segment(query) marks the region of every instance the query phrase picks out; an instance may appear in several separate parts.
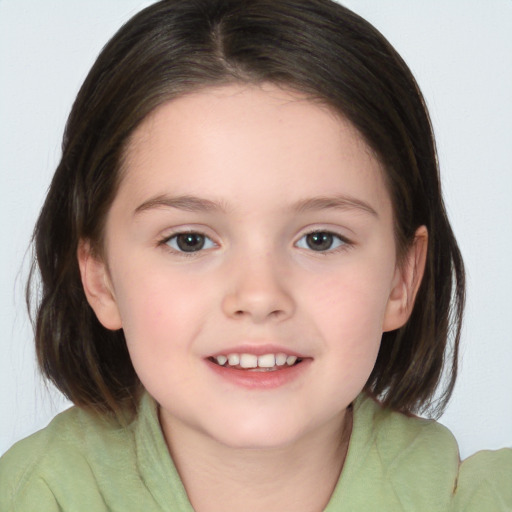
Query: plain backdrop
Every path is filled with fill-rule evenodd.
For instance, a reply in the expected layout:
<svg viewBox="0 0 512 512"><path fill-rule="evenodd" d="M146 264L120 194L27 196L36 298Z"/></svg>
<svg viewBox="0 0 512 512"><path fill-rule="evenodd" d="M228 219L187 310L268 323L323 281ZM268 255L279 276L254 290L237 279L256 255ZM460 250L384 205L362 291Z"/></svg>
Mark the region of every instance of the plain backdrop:
<svg viewBox="0 0 512 512"><path fill-rule="evenodd" d="M450 404L441 420L457 437L463 458L478 450L512 446L512 32L512 0L346 0L345 4L373 23L399 51L414 72L430 108L437 139L447 208L466 263L468 276L468 303L462 343L462 362L459 380ZM54 414L69 405L40 379L35 366L31 328L25 311L23 290L28 261L26 254L32 229L60 154L60 143L67 114L80 85L102 46L125 20L152 1L133 0L0 0L0 401L0 454L17 440L46 425Z"/></svg>

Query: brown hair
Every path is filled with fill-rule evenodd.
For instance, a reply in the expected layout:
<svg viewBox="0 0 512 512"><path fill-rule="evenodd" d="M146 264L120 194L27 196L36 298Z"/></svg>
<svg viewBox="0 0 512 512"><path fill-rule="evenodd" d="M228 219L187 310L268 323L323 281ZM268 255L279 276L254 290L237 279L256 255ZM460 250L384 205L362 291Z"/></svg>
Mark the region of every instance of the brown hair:
<svg viewBox="0 0 512 512"><path fill-rule="evenodd" d="M36 260L42 279L35 321L35 334L38 360L44 374L75 404L99 411L119 413L125 406L135 409L140 385L130 360L122 331L109 331L100 324L87 302L80 279L76 253L79 239L88 239L100 249L105 218L119 184L122 159L135 127L156 107L173 98L202 87L233 82L272 83L305 93L341 113L356 127L382 163L394 208L398 254L403 253L418 227L425 224L430 235L426 270L410 320L400 330L384 333L376 365L365 387L388 407L405 412L441 411L451 394L457 373L457 357L464 301L464 271L461 256L448 221L442 199L434 139L426 106L410 70L384 37L365 20L331 0L163 0L141 11L119 30L102 51L86 79L73 106L64 135L61 159L34 231ZM27 290L29 304L34 281L34 266ZM445 367L444 390L436 395L443 373Z"/></svg>

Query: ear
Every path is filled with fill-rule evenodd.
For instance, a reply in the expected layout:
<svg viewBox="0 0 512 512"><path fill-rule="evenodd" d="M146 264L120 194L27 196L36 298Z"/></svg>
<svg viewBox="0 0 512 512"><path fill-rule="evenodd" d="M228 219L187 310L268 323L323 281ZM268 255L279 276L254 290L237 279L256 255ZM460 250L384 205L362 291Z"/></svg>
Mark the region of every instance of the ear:
<svg viewBox="0 0 512 512"><path fill-rule="evenodd" d="M116 330L121 328L122 324L120 315L110 279L106 263L93 252L89 241L81 240L78 247L77 255L83 288L89 304L92 308L101 324L106 328L112 330Z"/></svg>
<svg viewBox="0 0 512 512"><path fill-rule="evenodd" d="M408 320L413 308L417 292L420 286L423 277L426 261L428 245L428 232L425 226L420 226L416 231L413 243L409 247L401 266L396 269L391 292L389 297L382 328L383 332L395 330L403 326Z"/></svg>

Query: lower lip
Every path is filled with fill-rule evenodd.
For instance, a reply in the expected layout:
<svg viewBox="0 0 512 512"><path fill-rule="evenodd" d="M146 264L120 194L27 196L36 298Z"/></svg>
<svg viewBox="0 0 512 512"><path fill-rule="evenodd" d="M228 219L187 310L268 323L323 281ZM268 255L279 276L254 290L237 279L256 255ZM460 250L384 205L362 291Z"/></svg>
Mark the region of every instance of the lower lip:
<svg viewBox="0 0 512 512"><path fill-rule="evenodd" d="M235 385L250 389L274 389L290 383L298 378L307 368L311 362L311 359L306 359L298 364L273 371L255 371L235 369L218 365L206 359L206 362L212 371L224 379Z"/></svg>

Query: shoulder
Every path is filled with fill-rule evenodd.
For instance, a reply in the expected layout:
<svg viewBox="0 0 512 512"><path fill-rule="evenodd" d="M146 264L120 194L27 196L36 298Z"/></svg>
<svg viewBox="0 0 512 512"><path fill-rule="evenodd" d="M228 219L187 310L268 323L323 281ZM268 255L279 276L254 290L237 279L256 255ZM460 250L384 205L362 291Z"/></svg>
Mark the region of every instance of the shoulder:
<svg viewBox="0 0 512 512"><path fill-rule="evenodd" d="M0 510L11 511L33 510L36 503L38 511L47 511L60 510L59 505L61 501L59 493L79 493L79 487L86 486L90 490L97 485L98 475L95 468L102 466L95 463L95 459L104 458L107 453L110 460L118 444L122 443L125 452L129 438L129 432L118 425L74 407L66 411L56 416L46 428L17 443L5 454L0 458ZM104 510L100 504L96 504L98 511ZM89 497L94 500L93 494Z"/></svg>
<svg viewBox="0 0 512 512"><path fill-rule="evenodd" d="M355 405L355 416L354 427L359 431L358 436L362 436L372 451L378 454L381 462L385 467L396 466L404 467L409 464L420 467L424 470L433 465L437 466L441 463L452 471L456 471L459 461L458 446L453 435L446 427L435 421L412 415L406 415L383 408L370 397L362 397Z"/></svg>
<svg viewBox="0 0 512 512"><path fill-rule="evenodd" d="M391 411L383 408L370 397L364 399L360 405L360 428L366 435L368 446L368 464L383 475L383 492L397 501L396 506L400 506L405 510L415 510L444 511L448 509L456 483L459 464L459 449L454 437L448 429L435 421Z"/></svg>
<svg viewBox="0 0 512 512"><path fill-rule="evenodd" d="M462 510L466 512L479 512L483 510L490 510L498 512L512 511L512 448L505 448L497 451L480 451L461 463L458 476L457 484L454 495L454 510Z"/></svg>
<svg viewBox="0 0 512 512"><path fill-rule="evenodd" d="M136 416L126 416L126 421L121 424L115 420L90 413L75 407L57 416L46 428L13 446L0 460L0 512L26 512L36 510L40 512L109 512L113 510L128 512L167 510L193 512L178 474L170 456L159 424L157 404L149 395L145 394L141 398Z"/></svg>
<svg viewBox="0 0 512 512"><path fill-rule="evenodd" d="M457 443L449 430L437 422L384 409L368 396L361 396L354 405L354 428L345 467L339 484L346 478L345 493L353 494L360 509L370 508L379 502L381 511L390 510L424 511L473 510L465 507L474 502L474 510L512 510L512 450L503 450L499 452L482 452L461 463ZM478 497L474 493L475 488L480 489ZM369 478L373 482L369 488Z"/></svg>

